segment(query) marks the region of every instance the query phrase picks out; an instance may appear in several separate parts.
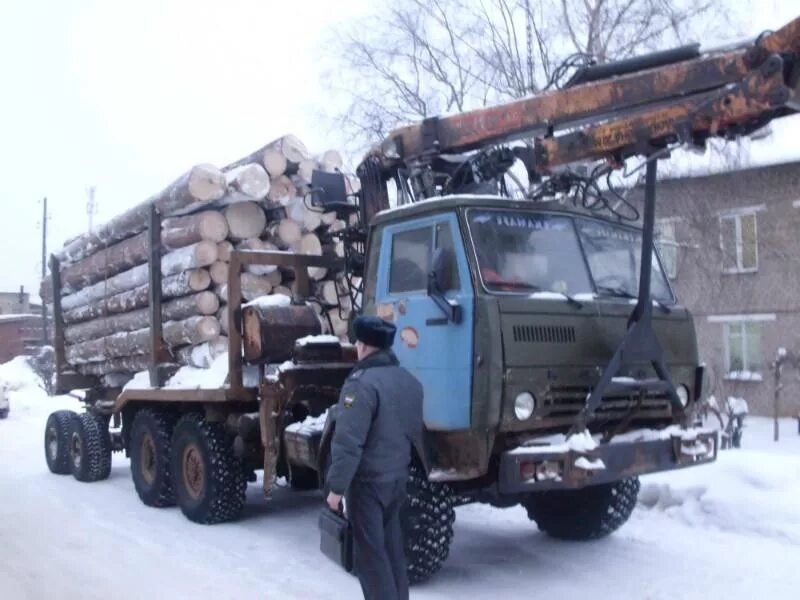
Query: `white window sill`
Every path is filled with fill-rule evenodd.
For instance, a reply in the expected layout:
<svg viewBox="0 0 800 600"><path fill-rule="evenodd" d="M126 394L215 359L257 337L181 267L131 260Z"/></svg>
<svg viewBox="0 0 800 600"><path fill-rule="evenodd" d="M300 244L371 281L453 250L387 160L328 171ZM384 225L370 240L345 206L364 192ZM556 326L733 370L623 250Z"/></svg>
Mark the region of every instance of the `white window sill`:
<svg viewBox="0 0 800 600"><path fill-rule="evenodd" d="M763 378L762 374L757 372L749 372L747 371L741 372L736 371L727 373L724 377L725 380L735 381L752 382L762 382Z"/></svg>
<svg viewBox="0 0 800 600"><path fill-rule="evenodd" d="M748 269L724 269L722 272L723 275L731 275L748 274L757 273L759 268L750 268Z"/></svg>

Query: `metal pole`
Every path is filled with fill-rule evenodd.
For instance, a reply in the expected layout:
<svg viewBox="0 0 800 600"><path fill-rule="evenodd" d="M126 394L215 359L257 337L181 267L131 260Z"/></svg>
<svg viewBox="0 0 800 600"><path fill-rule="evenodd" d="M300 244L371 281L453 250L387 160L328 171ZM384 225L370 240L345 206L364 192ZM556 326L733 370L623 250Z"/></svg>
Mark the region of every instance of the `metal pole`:
<svg viewBox="0 0 800 600"><path fill-rule="evenodd" d="M47 260L46 256L47 248L47 222L48 218L47 203L47 197L43 197L42 229L42 239L41 262L41 280L44 281L47 271ZM47 305L43 298L42 301L42 340L45 345L49 344L48 322Z"/></svg>
<svg viewBox="0 0 800 600"><path fill-rule="evenodd" d="M646 311L652 311L651 286L652 258L653 254L654 232L657 161L655 157L649 157L646 167L642 243L638 298L637 304L632 320L639 320Z"/></svg>

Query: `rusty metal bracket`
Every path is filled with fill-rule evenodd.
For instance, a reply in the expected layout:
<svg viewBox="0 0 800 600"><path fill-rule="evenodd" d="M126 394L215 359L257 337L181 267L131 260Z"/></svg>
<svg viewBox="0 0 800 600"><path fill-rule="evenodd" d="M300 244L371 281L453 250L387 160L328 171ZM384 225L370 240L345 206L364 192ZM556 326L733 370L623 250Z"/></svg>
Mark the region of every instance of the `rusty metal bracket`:
<svg viewBox="0 0 800 600"><path fill-rule="evenodd" d="M162 325L161 253L161 216L155 205L151 205L148 219L149 280L150 344L149 370L150 385L154 388L162 387L164 381L164 372L158 368L167 351L163 340Z"/></svg>

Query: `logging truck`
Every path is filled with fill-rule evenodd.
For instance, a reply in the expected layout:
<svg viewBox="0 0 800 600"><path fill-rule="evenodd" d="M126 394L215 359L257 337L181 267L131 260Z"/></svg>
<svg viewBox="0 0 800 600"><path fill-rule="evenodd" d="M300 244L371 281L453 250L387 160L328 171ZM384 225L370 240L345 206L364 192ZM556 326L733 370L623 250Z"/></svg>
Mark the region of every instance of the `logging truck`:
<svg viewBox="0 0 800 600"><path fill-rule="evenodd" d="M245 503L245 488L260 469L266 495L282 476L296 489L324 487L339 389L355 363L353 348L336 336L320 336L331 313L374 314L397 324L396 355L424 386L424 437L415 449L402 520L411 579L416 582L434 573L447 557L457 504L479 501L500 507L522 505L541 530L560 539L593 539L612 533L628 519L636 502L640 474L712 463L717 455L717 432L694 426L693 412L702 396L704 379L691 315L674 294L653 244L657 162L677 145L702 145L711 136L736 137L798 110L800 18L751 42L708 52L695 45L610 64L583 67L563 88L496 107L422 121L394 131L365 157L358 168L358 192L334 169L305 170L310 183L301 208L344 224L330 235L340 252L305 254L292 249L234 248L226 270L227 334L224 378L218 386L181 387L167 367L175 360L165 338L186 338L185 313L167 307L163 277L176 277L166 262L162 219L183 193L180 184L148 204L134 220L143 245L138 295L147 294L144 328L97 344L120 357L123 343L137 347L135 364L147 369L133 386L115 387L106 362L88 360L93 347L67 345L63 285L67 268L54 255L51 266L58 390L86 389L86 413L53 412L45 427L45 455L51 471L94 482L109 476L112 451L127 453L137 494L148 507L177 504L190 520L209 524L235 519ZM301 171L302 155L277 156L274 144L233 165L262 164L276 189ZM600 181L634 155L643 157L643 198L640 203ZM244 277L259 270L291 273L290 295L244 296ZM337 272L336 293L322 299L313 274ZM270 240L259 223L253 238ZM88 240L71 241L72 250L86 247Z"/></svg>

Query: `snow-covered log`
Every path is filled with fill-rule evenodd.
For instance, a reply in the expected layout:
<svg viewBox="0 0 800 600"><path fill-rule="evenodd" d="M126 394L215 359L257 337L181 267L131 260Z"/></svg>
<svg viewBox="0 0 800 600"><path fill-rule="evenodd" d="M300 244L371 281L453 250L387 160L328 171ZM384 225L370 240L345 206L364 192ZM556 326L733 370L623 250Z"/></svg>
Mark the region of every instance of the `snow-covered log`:
<svg viewBox="0 0 800 600"><path fill-rule="evenodd" d="M118 274L110 278L81 289L75 293L63 297L61 301L62 310L69 310L146 284L149 280L149 265L145 263ZM217 244L213 242L204 241L185 247L181 248L163 256L161 262L162 276L168 276L192 269L203 267L213 264L217 259Z"/></svg>
<svg viewBox="0 0 800 600"><path fill-rule="evenodd" d="M66 326L64 330L66 343L78 343L110 335L117 332L135 331L150 326L150 312L148 307L132 311ZM196 315L215 315L219 307L219 300L213 292L206 291L190 296L179 298L163 303L162 308L162 320L167 321L180 321Z"/></svg>
<svg viewBox="0 0 800 600"><path fill-rule="evenodd" d="M249 163L224 171L228 188L227 193L220 202L220 204L230 204L245 201L260 201L267 197L270 187L270 176L262 165L255 163Z"/></svg>
<svg viewBox="0 0 800 600"><path fill-rule="evenodd" d="M155 206L163 217L189 213L223 197L226 190L226 183L224 175L218 168L208 164L202 164L194 167L162 191L111 220L94 231L75 238L57 253L57 258L64 264L82 259L105 247L145 230L149 222L151 205Z"/></svg>
<svg viewBox="0 0 800 600"><path fill-rule="evenodd" d="M144 354L149 353L151 331L149 326L132 332L121 332L100 338L72 345L66 346L65 355L68 363L74 365L96 362L100 362L119 357ZM220 334L220 327L216 318L208 316L196 316L180 321L170 321L163 324L162 331L162 337L168 346L196 345L212 339Z"/></svg>
<svg viewBox="0 0 800 600"><path fill-rule="evenodd" d="M199 368L208 368L216 358L224 354L228 351L228 337L221 335L209 341L195 346L185 346L177 349L175 355L179 362L183 364Z"/></svg>

